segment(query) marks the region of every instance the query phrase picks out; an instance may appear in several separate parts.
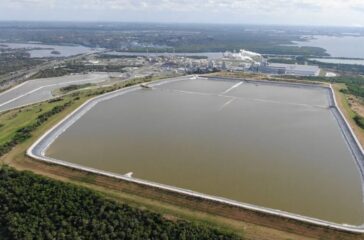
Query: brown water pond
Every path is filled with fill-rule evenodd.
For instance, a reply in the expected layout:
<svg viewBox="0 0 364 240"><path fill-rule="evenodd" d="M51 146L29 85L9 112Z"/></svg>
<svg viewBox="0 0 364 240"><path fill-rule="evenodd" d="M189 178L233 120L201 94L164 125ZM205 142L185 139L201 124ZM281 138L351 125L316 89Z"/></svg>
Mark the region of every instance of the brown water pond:
<svg viewBox="0 0 364 240"><path fill-rule="evenodd" d="M336 120L328 107L328 91L322 88L309 88L231 81L204 80L196 79L163 84L150 89L139 90L99 103L66 131L47 149L47 156L99 169L122 174L132 172L134 177L231 199L246 203L277 209L330 221L358 225L364 222L362 190L361 178L355 162Z"/></svg>

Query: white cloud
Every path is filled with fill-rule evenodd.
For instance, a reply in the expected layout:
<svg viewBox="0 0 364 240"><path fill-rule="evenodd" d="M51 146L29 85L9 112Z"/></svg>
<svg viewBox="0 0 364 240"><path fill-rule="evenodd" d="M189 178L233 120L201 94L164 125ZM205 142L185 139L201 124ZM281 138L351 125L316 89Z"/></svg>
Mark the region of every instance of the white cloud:
<svg viewBox="0 0 364 240"><path fill-rule="evenodd" d="M360 7L364 7L364 2L361 0L269 0L271 1L263 0L2 0L0 3L3 6L20 6L29 7L30 5L34 5L34 7L47 7L56 5L65 8L71 7L86 8L94 8L96 7L106 9L129 9L142 8L159 9L180 10L184 11L191 10L200 10L204 8L209 9L227 9L242 10L247 9L264 10L268 9L275 10L291 8L297 8L298 10L302 8L340 9L345 8Z"/></svg>
<svg viewBox="0 0 364 240"><path fill-rule="evenodd" d="M9 10L13 11L13 16L21 16L20 13L27 12L29 16L22 16L25 18L33 19L42 18L54 20L79 19L92 20L91 12L97 16L102 16L104 20L125 20L134 21L131 13L141 16L144 20L151 21L165 21L170 19L170 21L233 22L241 22L252 21L261 22L263 17L267 23L280 23L289 22L300 24L308 23L311 24L339 24L342 22L347 25L359 24L364 25L364 19L360 16L364 8L364 0L0 0L0 19L10 18ZM78 11L79 15L75 16L71 14ZM184 19L179 19L184 15ZM106 14L110 11L110 15ZM221 18L217 18L220 14ZM51 10L55 12L49 12Z"/></svg>

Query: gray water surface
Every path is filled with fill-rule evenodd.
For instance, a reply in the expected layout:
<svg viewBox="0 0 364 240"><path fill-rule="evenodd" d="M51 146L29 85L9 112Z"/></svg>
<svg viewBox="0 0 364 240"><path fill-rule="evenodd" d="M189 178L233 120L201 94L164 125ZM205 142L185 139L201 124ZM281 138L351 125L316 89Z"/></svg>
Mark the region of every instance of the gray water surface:
<svg viewBox="0 0 364 240"><path fill-rule="evenodd" d="M361 178L359 172L338 125L328 107L327 90L319 88L303 88L230 81L204 80L185 80L177 82L164 84L149 90L138 90L98 104L65 132L51 145L47 152L47 156L91 167L122 174L133 172L134 177L153 181L239 201L327 220L339 223L362 224L364 219Z"/></svg>
<svg viewBox="0 0 364 240"><path fill-rule="evenodd" d="M313 58L309 60L312 60L325 63L338 64L355 65L360 65L364 66L364 60L362 59L348 59L330 58Z"/></svg>
<svg viewBox="0 0 364 240"><path fill-rule="evenodd" d="M33 58L56 57L68 57L80 54L90 53L95 52L95 51L88 47L77 45L50 45L34 43L1 43L2 45L6 45L6 47L0 47L1 48L24 49L29 49L28 52L30 53L30 57ZM58 54L53 54L52 51L57 51L60 53Z"/></svg>
<svg viewBox="0 0 364 240"><path fill-rule="evenodd" d="M314 36L313 38L307 41L299 41L295 42L296 45L301 46L307 46L318 47L326 49L328 54L333 57L359 58L364 58L364 36Z"/></svg>
<svg viewBox="0 0 364 240"><path fill-rule="evenodd" d="M219 59L223 57L223 53L221 52L210 52L192 53L188 53L186 52L182 53L176 52L178 53L172 53L164 52L166 53L140 52L121 52L111 51L106 53L110 55L121 56L135 56L154 57L162 56L169 57L173 56L190 57L206 57L209 59Z"/></svg>

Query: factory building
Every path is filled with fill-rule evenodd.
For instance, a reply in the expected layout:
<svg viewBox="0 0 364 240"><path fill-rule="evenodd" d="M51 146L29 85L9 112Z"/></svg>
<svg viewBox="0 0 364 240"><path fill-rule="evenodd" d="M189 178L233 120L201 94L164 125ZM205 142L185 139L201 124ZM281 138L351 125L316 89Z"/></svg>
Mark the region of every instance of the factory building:
<svg viewBox="0 0 364 240"><path fill-rule="evenodd" d="M232 71L247 71L260 72L270 74L286 75L303 76L319 76L320 72L320 68L318 66L308 65L289 64L273 63L268 63L267 59L260 54L242 49L238 52L225 52L223 55L223 59L225 66L227 65L225 62L229 63L227 68Z"/></svg>
<svg viewBox="0 0 364 240"><path fill-rule="evenodd" d="M318 66L308 65L289 64L271 63L264 63L258 68L260 72L271 74L287 75L302 76L319 76L320 72L320 68Z"/></svg>

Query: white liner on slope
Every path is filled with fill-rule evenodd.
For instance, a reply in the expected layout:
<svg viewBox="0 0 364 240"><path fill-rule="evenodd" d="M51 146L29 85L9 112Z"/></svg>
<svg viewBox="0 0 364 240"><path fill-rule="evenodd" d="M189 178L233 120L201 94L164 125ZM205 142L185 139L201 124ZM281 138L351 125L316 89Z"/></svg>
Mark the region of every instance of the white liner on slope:
<svg viewBox="0 0 364 240"><path fill-rule="evenodd" d="M45 152L50 145L68 128L98 103L121 95L141 89L141 86L133 86L99 96L89 100L71 113L37 140L27 151L27 155L35 159L46 162L106 176L122 180L173 192L197 198L201 198L215 202L263 213L271 215L299 221L319 226L355 233L364 233L364 226L355 226L344 224L340 224L278 210L248 204L220 197L204 194L189 190L157 183L136 178L125 175L117 174L75 164L45 156ZM362 179L364 178L363 163L364 156L362 148L358 140L345 117L338 107L334 91L332 87L324 87L307 84L288 83L263 81L243 80L245 81L269 84L275 84L285 86L290 86L329 89L330 108L338 122L349 147L353 154L362 175ZM154 86L177 81L181 81L189 77L182 77L169 80L162 80L148 85Z"/></svg>

